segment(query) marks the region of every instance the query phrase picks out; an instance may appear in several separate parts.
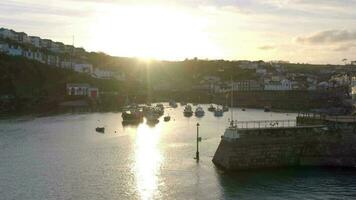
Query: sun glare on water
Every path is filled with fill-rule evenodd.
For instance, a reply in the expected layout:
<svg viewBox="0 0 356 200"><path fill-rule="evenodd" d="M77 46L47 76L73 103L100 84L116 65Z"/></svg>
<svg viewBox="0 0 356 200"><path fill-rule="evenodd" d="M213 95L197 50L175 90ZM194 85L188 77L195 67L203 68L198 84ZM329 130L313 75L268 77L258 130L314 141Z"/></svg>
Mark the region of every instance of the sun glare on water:
<svg viewBox="0 0 356 200"><path fill-rule="evenodd" d="M146 59L161 59L174 60L197 56L200 57L219 57L219 49L211 42L209 32L204 30L206 22L200 17L186 11L162 7L144 6L131 6L121 7L105 7L103 12L96 16L95 22L91 26L90 33L91 37L90 46L96 49L101 49L108 54L121 56L138 57Z"/></svg>

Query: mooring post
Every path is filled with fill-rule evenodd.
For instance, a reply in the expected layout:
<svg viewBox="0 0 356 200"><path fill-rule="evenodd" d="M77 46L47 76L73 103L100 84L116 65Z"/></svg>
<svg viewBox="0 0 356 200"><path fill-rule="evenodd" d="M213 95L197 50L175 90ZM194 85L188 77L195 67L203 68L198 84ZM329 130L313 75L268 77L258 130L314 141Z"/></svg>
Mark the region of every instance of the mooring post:
<svg viewBox="0 0 356 200"><path fill-rule="evenodd" d="M197 130L196 145L196 160L199 161L199 128L200 124L198 122L196 126L197 126Z"/></svg>

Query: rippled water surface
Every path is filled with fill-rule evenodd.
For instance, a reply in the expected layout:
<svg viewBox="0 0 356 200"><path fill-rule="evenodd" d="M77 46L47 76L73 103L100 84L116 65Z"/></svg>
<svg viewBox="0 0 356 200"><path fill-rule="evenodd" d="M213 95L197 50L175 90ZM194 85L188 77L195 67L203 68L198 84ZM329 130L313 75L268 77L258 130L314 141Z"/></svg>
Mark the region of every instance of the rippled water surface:
<svg viewBox="0 0 356 200"><path fill-rule="evenodd" d="M155 126L149 126L144 123L137 126L122 126L121 113L101 113L74 115L65 115L37 118L23 118L0 121L0 199L353 199L356 195L356 171L343 169L291 169L243 172L228 174L216 169L211 161L224 130L227 126L230 113L225 113L224 117L216 118L207 109L205 104L206 115L202 118L191 117L187 118L182 115L183 108L179 107L175 109L167 108L164 113L169 113L172 118L170 122L161 122ZM247 109L244 113L239 109L235 109L235 116L238 120L295 119L296 114L290 113L266 113L261 110ZM203 140L200 144L201 159L199 163L194 160L195 152L196 122L201 123L200 132ZM96 126L106 126L105 134L95 132Z"/></svg>

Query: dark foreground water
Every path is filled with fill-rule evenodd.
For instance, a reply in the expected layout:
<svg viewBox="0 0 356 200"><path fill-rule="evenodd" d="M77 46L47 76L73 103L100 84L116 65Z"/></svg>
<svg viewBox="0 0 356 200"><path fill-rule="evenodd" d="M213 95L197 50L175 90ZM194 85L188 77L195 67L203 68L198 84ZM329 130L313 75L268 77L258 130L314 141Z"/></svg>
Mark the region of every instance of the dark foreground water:
<svg viewBox="0 0 356 200"><path fill-rule="evenodd" d="M227 174L215 168L211 161L231 113L225 113L225 117L217 118L205 108L206 114L203 118L199 119L193 116L189 118L183 117L182 108L166 109L173 119L169 122L161 122L152 128L144 123L137 126L121 126L121 113L104 113L73 115L66 115L38 118L25 118L0 121L0 199L162 199L297 199L356 199L356 171L344 169L292 169L240 172L232 174ZM279 119L294 119L296 114L288 113L265 113L261 110L248 109L244 112L236 108L238 120ZM195 138L197 121L201 124L200 131L203 138L201 145L201 161L197 164L193 158L195 154ZM94 129L98 126L106 126L105 134L97 133Z"/></svg>

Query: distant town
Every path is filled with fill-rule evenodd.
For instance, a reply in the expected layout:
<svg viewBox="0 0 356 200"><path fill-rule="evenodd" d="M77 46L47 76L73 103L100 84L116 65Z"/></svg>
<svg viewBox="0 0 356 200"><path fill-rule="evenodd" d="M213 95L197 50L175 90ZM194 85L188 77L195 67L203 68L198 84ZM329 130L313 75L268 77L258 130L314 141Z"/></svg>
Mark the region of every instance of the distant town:
<svg viewBox="0 0 356 200"><path fill-rule="evenodd" d="M54 68L69 70L95 79L117 81L114 83L135 87L136 94L127 88L114 89L96 85L74 79L65 83L64 96L83 96L97 99L104 95L128 96L133 93L137 96L148 90L145 95L152 92L160 93L179 92L186 92L199 93L199 98L203 98L204 94L209 95L209 101L213 101L215 97L224 96L232 91L237 92L253 93L254 95L276 93L301 94L321 93L325 94L329 92L340 91L342 98L350 104L356 100L356 61L350 61L343 59L345 65L315 65L290 63L286 61L252 61L242 60L236 61L188 59L184 61L171 62L167 61L152 61L148 69L146 64L134 58L126 58L112 57L102 53L88 52L83 48L34 36L30 36L26 33L4 28L0 28L0 55L27 59ZM18 97L22 95L9 92L2 92L2 99ZM170 98L168 94L164 97ZM243 104L243 99L239 101ZM65 101L63 105L69 102ZM145 101L149 101L146 97Z"/></svg>

